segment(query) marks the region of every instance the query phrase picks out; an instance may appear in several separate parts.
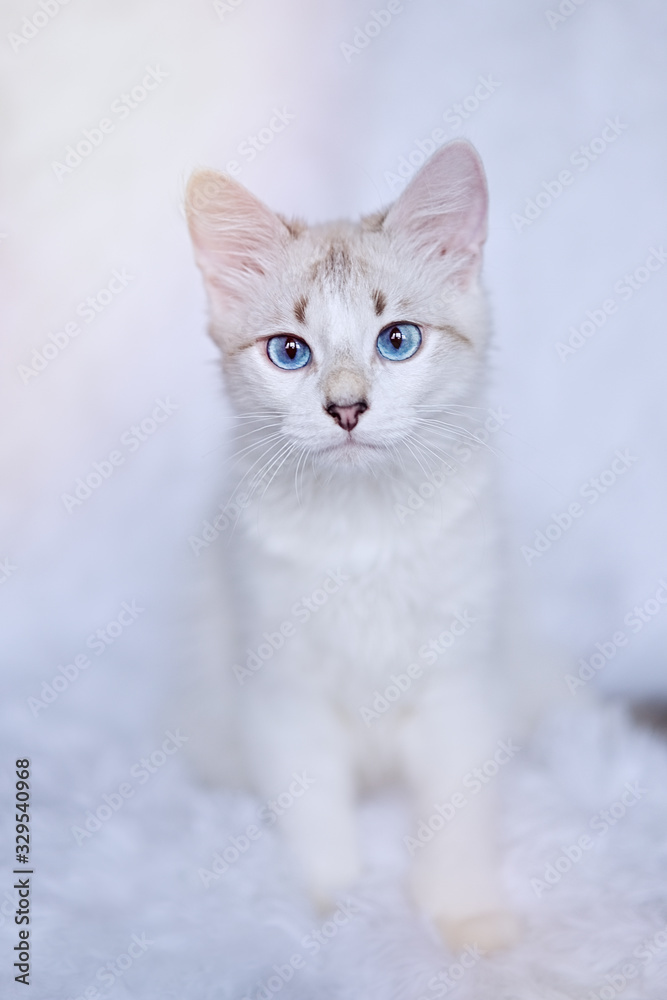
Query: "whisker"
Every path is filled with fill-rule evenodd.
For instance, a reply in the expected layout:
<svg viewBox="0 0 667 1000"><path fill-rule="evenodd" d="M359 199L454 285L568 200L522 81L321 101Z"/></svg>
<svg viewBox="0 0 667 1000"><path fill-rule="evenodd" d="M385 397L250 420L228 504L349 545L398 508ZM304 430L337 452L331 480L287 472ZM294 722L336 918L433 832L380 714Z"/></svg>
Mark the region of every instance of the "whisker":
<svg viewBox="0 0 667 1000"><path fill-rule="evenodd" d="M261 410L263 411L244 411L230 414L231 419L239 419L260 417L273 416L279 416L284 415L282 411Z"/></svg>
<svg viewBox="0 0 667 1000"><path fill-rule="evenodd" d="M444 404L414 404L413 408L417 410L433 410L446 413L448 412L454 414L459 409L479 410L488 411L488 407L477 405L453 403Z"/></svg>
<svg viewBox="0 0 667 1000"><path fill-rule="evenodd" d="M415 422L436 428L442 428L447 431L454 432L449 434L450 440L475 441L477 444L487 448L492 454L497 455L502 454L487 442L478 437L472 432L466 428L441 421L425 418L421 418L417 417Z"/></svg>
<svg viewBox="0 0 667 1000"><path fill-rule="evenodd" d="M290 446L291 442L285 440L278 448L266 461L259 470L256 471L249 483L249 487L252 497L261 484L269 470L285 451Z"/></svg>
<svg viewBox="0 0 667 1000"><path fill-rule="evenodd" d="M419 443L423 449L427 449L437 460L445 465L451 474L455 474L458 469L455 459L447 452L443 449L435 446L431 447L422 440L413 438L413 440L419 440ZM442 456L444 456L455 464L450 465L448 461L443 461Z"/></svg>
<svg viewBox="0 0 667 1000"><path fill-rule="evenodd" d="M428 478L429 474L422 464L419 455L414 452L409 442L407 437L403 439L403 443L410 452L417 462L425 476Z"/></svg>
<svg viewBox="0 0 667 1000"><path fill-rule="evenodd" d="M270 435L265 436L259 441L252 444L248 445L229 456L230 461L237 459L257 449L267 442L276 440L285 436L281 430ZM234 463L238 465L238 461Z"/></svg>
<svg viewBox="0 0 667 1000"><path fill-rule="evenodd" d="M254 434L257 434L264 430L270 429L274 427L280 427L283 422L273 422L251 430L250 431L246 431L242 434L234 435L230 437L230 440L236 441Z"/></svg>
<svg viewBox="0 0 667 1000"><path fill-rule="evenodd" d="M249 501L253 499L267 471L272 465L275 460L291 445L288 441L279 447L277 452L270 456L255 474L249 482L247 488ZM235 489L232 498L238 493L246 478L251 474L252 470L264 457L269 452L276 447L276 442L264 451L242 478ZM238 521L238 516L233 529L234 530ZM233 534L233 530L230 536L230 541Z"/></svg>
<svg viewBox="0 0 667 1000"><path fill-rule="evenodd" d="M259 516L259 509L264 498L271 484L289 456L295 451L298 446L297 442L288 442L287 446L280 452L274 458L269 466L269 468L280 459L269 479L259 499L258 508L258 518ZM268 472L268 468L265 473Z"/></svg>
<svg viewBox="0 0 667 1000"><path fill-rule="evenodd" d="M260 476L259 471L253 479L253 485L259 486L265 478L268 473L273 466L290 447L295 443L287 439L283 444L267 463L264 466Z"/></svg>
<svg viewBox="0 0 667 1000"><path fill-rule="evenodd" d="M396 443L394 442L388 442L387 445L404 473L406 472L404 460L402 455ZM398 482L400 481L397 475L393 475L390 470L386 470L386 474L390 477L393 482Z"/></svg>
<svg viewBox="0 0 667 1000"><path fill-rule="evenodd" d="M237 483L225 505L229 505L234 503L235 499L240 493L247 478L251 475L252 471L258 463L278 445L278 442L272 442L253 463ZM229 541L231 541L241 513L240 509L232 526L232 531L230 532ZM253 497L255 490L255 486L252 480L248 487L249 492L248 497L249 501ZM270 457L267 461L271 461Z"/></svg>
<svg viewBox="0 0 667 1000"><path fill-rule="evenodd" d="M474 433L468 428L462 425L439 420L431 417L415 417L417 421L435 426L443 427L461 434L467 435L469 438L474 437ZM479 440L476 437L475 440Z"/></svg>
<svg viewBox="0 0 667 1000"><path fill-rule="evenodd" d="M284 419L287 415L284 410L280 411L268 410L258 411L245 411L229 414L229 418L233 420L246 420L263 419L273 417L280 417ZM290 410L290 415L297 417L307 417L310 411L306 408L301 410Z"/></svg>
<svg viewBox="0 0 667 1000"><path fill-rule="evenodd" d="M424 441L420 438L413 436L414 443L419 445L422 453L427 452L434 457L438 464L446 466L447 470L453 475L457 470L456 462L449 453L444 450L444 448L439 448L435 446L431 447ZM446 459L454 463L452 466Z"/></svg>
<svg viewBox="0 0 667 1000"><path fill-rule="evenodd" d="M431 423L434 427L438 426L467 433L468 440L473 439L477 444L485 447L493 454L517 465L548 486L561 496L565 494L552 482L516 456L510 456L500 447L494 447L487 441L483 441L473 432L467 431L463 428L444 422L440 422L427 417L417 418L418 422L427 424ZM501 426L498 431L524 443L523 439ZM418 405L415 409L421 409Z"/></svg>
<svg viewBox="0 0 667 1000"><path fill-rule="evenodd" d="M486 531L487 525L485 514L483 509L479 502L479 499L474 490L472 490L463 473L461 467L453 468L449 466L451 472L456 475L457 480L461 482L466 491L472 500L479 514L483 525ZM435 454L431 448L422 441L422 447L426 448L433 454ZM443 454L447 454L445 451ZM449 455L447 457L452 458Z"/></svg>
<svg viewBox="0 0 667 1000"><path fill-rule="evenodd" d="M298 505L301 506L301 500L299 494L298 477L299 469L302 459L304 460L304 469L310 450L305 443L302 447L297 460L294 479L295 493ZM302 481L303 483L303 476Z"/></svg>
<svg viewBox="0 0 667 1000"><path fill-rule="evenodd" d="M236 498L240 494L244 481L252 470L252 466L236 485L234 489L226 501L224 508L225 509L234 503ZM227 538L226 545L229 546L232 540L237 526L241 516L241 509L239 508L232 524L231 530ZM270 451L272 446L265 450L258 460L259 461ZM252 499L253 492L252 488L249 488L248 496L248 500Z"/></svg>

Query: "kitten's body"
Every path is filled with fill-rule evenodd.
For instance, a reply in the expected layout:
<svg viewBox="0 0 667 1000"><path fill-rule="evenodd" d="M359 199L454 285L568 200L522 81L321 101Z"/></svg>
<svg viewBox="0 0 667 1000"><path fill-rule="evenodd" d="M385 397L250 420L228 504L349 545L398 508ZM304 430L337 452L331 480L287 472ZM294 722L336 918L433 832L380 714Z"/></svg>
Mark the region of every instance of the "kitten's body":
<svg viewBox="0 0 667 1000"><path fill-rule="evenodd" d="M212 615L234 623L206 641L207 685L198 714L210 717L211 741L204 745L208 769L228 773L232 756L255 791L268 800L287 790L295 773L306 771L313 784L282 816L283 827L301 861L312 897L326 906L360 874L353 812L358 787L392 776L408 782L415 800L415 825L462 789L463 776L492 757L498 740L516 735L504 703L511 697L498 648L496 531L487 452L478 447L461 468L450 456L454 441L464 440L483 419L483 386L488 326L477 272L485 230L486 191L479 161L467 143L445 146L388 212L355 226L346 222L311 229L282 222L233 182L208 173L195 176L188 195L191 230L210 296L212 334L222 349L224 378L239 420L239 462L234 475L241 491L251 489L228 544L206 554L220 574ZM497 871L494 787L488 786L414 854L414 890L418 901L456 941L474 935L483 946L501 943L511 937ZM379 330L402 322L419 326L423 337L418 353L404 361L386 360L375 348ZM280 333L300 338L311 348L312 360L300 370L280 370L267 355L267 339ZM427 500L414 511L407 503L426 482ZM434 655L423 651L445 631L447 635ZM235 730L236 752L227 741Z"/></svg>

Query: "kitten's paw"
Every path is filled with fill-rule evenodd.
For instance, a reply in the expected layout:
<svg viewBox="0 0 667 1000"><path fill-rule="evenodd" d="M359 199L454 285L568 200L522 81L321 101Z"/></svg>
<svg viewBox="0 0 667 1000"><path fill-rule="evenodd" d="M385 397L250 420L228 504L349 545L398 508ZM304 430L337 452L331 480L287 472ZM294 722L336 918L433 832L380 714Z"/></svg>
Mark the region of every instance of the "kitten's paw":
<svg viewBox="0 0 667 1000"><path fill-rule="evenodd" d="M518 941L520 934L520 924L514 914L504 910L499 910L481 914L458 921L443 917L435 918L435 922L446 945L454 951L458 951L468 945L477 947L482 954L510 947Z"/></svg>
<svg viewBox="0 0 667 1000"><path fill-rule="evenodd" d="M361 864L357 853L350 851L345 855L341 853L336 859L328 857L326 865L312 863L307 873L306 884L308 895L316 911L324 918L330 915L338 906L340 897L349 890L351 885L355 884L361 876ZM316 860L322 862L322 858Z"/></svg>

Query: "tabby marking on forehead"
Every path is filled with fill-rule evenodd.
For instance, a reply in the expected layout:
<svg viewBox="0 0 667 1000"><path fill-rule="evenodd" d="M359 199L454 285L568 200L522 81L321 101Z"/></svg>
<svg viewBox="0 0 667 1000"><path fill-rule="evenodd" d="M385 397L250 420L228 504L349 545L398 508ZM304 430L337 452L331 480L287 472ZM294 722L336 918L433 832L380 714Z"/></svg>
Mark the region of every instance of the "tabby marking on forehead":
<svg viewBox="0 0 667 1000"><path fill-rule="evenodd" d="M323 284L333 290L342 291L349 282L352 275L353 267L352 258L347 245L341 241L335 241L330 244L325 256L316 263L313 270L313 278L319 278Z"/></svg>
<svg viewBox="0 0 667 1000"><path fill-rule="evenodd" d="M375 308L375 312L378 317L383 313L386 307L386 298L384 294L379 290L375 290L373 293L373 299Z"/></svg>
<svg viewBox="0 0 667 1000"><path fill-rule="evenodd" d="M308 303L307 296L302 296L294 303L294 313L297 320L300 324L305 324L305 311Z"/></svg>

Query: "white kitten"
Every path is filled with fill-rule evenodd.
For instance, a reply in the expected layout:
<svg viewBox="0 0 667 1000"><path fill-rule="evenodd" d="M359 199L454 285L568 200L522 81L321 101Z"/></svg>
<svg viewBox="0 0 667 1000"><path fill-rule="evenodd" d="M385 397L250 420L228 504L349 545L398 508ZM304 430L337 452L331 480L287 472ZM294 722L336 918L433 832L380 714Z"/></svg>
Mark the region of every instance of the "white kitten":
<svg viewBox="0 0 667 1000"><path fill-rule="evenodd" d="M360 874L354 806L359 784L399 775L414 795L415 826L463 789L463 776L495 755L499 739L512 736L503 702L509 685L497 649L497 564L493 501L486 449L474 450L461 469L455 455L481 421L488 323L479 272L486 231L487 195L482 165L470 144L457 140L439 149L390 208L356 224L343 222L309 228L274 214L232 179L208 171L193 175L186 195L190 229L209 298L212 336L222 351L224 380L238 420L240 451L233 484L241 512L228 545L211 546L217 590L209 589L209 621L202 668L208 690L198 692L197 721L210 732L199 751L211 777L228 776L232 766L266 800L288 791L295 773L306 772L313 784L282 813L281 824L302 865L312 898L325 907ZM413 886L416 899L452 943L474 939L485 948L504 944L514 936L514 921L504 908L496 855L495 787L493 781L467 801L428 843L414 850ZM405 503L424 483L428 500L415 512Z"/></svg>

